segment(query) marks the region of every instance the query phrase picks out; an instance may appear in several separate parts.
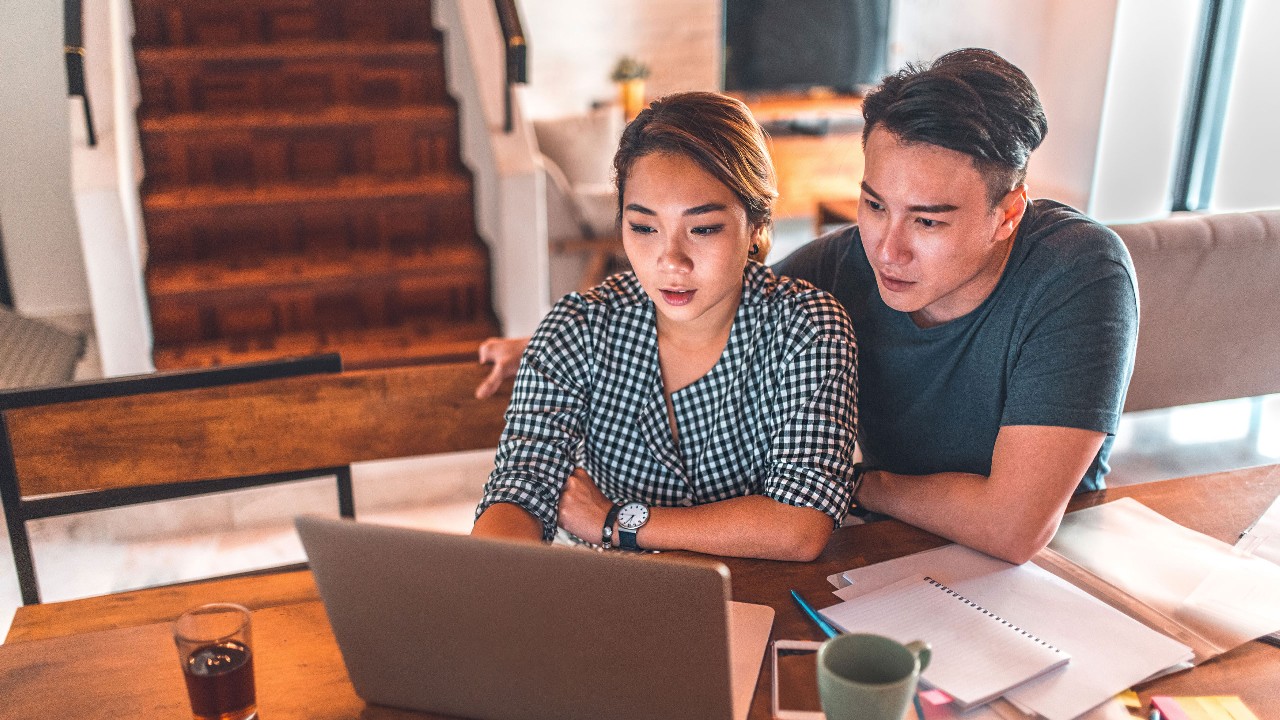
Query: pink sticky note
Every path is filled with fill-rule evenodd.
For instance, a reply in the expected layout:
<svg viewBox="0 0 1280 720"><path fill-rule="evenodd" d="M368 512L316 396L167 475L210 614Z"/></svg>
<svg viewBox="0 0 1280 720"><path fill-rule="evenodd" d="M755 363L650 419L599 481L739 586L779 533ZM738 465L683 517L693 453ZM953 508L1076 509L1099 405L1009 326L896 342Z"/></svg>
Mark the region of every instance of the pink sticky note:
<svg viewBox="0 0 1280 720"><path fill-rule="evenodd" d="M1190 720L1189 716L1185 712L1175 699L1169 696L1152 696L1151 701L1153 707L1159 710L1164 720Z"/></svg>
<svg viewBox="0 0 1280 720"><path fill-rule="evenodd" d="M932 705L944 705L952 702L952 698L943 691L934 689L930 690L925 690L920 692L920 696L922 700Z"/></svg>

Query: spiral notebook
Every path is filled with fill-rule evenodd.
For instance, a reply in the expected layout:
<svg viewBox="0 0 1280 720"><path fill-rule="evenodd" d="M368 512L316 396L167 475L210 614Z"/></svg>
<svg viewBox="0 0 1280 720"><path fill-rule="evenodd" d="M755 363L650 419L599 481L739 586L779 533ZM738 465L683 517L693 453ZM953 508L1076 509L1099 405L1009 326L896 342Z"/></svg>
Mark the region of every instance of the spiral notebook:
<svg viewBox="0 0 1280 720"><path fill-rule="evenodd" d="M924 683L949 694L961 709L985 703L1022 684L1066 665L1070 659L1069 655L930 577L913 577L823 610L822 615L845 632L881 634L903 643L921 639L932 646L932 660L921 676Z"/></svg>

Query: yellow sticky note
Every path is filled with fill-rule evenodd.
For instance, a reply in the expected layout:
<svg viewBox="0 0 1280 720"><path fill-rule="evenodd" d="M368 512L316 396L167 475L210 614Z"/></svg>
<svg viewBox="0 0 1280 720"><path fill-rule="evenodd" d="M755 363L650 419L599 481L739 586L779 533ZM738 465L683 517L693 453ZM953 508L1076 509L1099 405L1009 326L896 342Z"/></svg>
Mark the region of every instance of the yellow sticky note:
<svg viewBox="0 0 1280 720"><path fill-rule="evenodd" d="M1115 696L1126 708L1141 709L1142 703L1137 693L1131 690L1127 690Z"/></svg>
<svg viewBox="0 0 1280 720"><path fill-rule="evenodd" d="M1258 720L1257 716L1251 712L1238 696L1188 696L1173 698L1185 712L1189 720Z"/></svg>

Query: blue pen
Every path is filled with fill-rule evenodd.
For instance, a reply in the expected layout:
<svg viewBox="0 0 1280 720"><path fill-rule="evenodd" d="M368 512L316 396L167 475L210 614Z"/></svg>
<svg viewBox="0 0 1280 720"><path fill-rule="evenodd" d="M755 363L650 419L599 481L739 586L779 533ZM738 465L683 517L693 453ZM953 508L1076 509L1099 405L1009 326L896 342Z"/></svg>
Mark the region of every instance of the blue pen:
<svg viewBox="0 0 1280 720"><path fill-rule="evenodd" d="M802 597L795 589L791 589L790 593L796 603L809 618L830 638L839 635L841 632L820 616ZM912 698L918 720L923 720L924 716L923 708L920 700L919 693L915 693Z"/></svg>
<svg viewBox="0 0 1280 720"><path fill-rule="evenodd" d="M797 604L802 610L823 632L829 638L834 637L840 634L838 630L819 615L801 596L796 590L792 589L790 593Z"/></svg>

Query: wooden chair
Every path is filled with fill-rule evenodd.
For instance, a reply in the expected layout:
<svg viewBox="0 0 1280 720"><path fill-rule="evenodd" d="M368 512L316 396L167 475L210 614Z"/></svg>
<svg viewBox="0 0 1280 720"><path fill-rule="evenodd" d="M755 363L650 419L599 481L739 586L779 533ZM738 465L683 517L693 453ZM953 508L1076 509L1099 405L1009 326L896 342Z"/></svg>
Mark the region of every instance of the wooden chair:
<svg viewBox="0 0 1280 720"><path fill-rule="evenodd" d="M474 363L337 372L337 355L315 359L150 376L0 395L0 485L25 604L40 602L25 522L36 518L332 474L338 476L340 512L348 517L354 515L349 468L351 462L496 447L507 397L476 401L471 394L486 370Z"/></svg>

